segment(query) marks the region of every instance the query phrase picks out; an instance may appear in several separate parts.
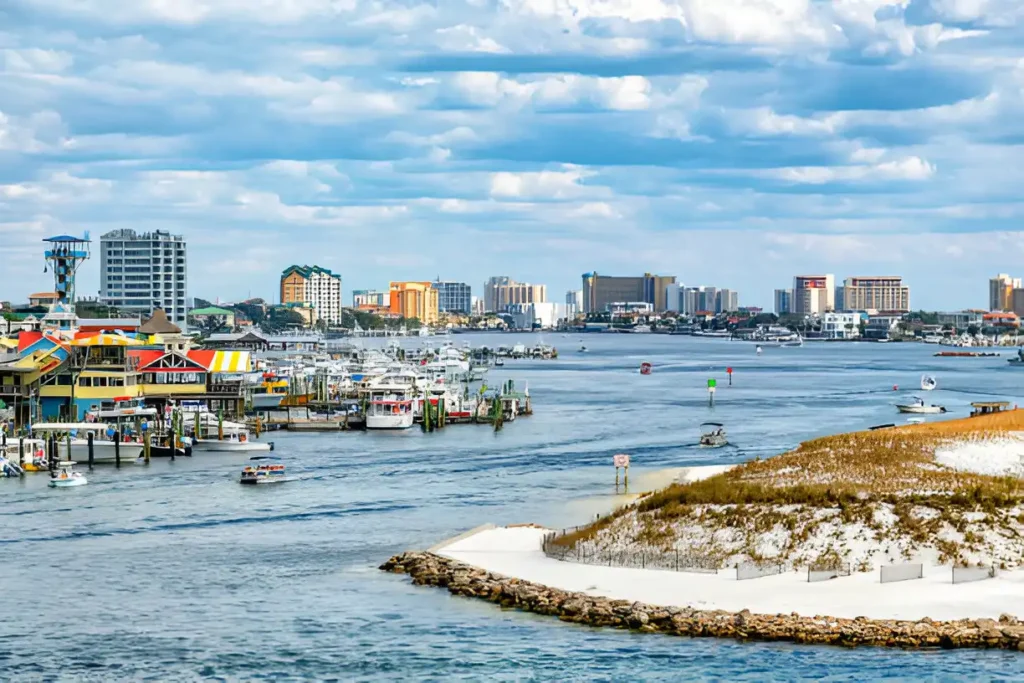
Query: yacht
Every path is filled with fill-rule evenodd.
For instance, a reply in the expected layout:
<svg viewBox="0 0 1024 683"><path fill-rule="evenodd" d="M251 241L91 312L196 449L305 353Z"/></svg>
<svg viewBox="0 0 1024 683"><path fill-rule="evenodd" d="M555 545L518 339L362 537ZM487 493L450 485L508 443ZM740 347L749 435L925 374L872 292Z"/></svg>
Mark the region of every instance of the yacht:
<svg viewBox="0 0 1024 683"><path fill-rule="evenodd" d="M401 377L384 376L369 384L365 391L367 398L366 429L387 430L407 429L414 424L414 405L416 397L415 384L403 382Z"/></svg>

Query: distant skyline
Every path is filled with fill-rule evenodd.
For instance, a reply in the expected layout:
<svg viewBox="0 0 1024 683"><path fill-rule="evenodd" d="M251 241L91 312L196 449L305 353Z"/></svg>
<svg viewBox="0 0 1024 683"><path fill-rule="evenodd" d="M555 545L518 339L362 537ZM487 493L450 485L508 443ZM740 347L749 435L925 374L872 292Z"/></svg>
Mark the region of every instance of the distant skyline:
<svg viewBox="0 0 1024 683"><path fill-rule="evenodd" d="M988 303L988 279L1001 272L1024 276L1024 7L1018 0L834 0L830 3L759 0L612 2L605 0L463 0L418 4L412 1L263 0L258 8L232 0L7 0L0 12L0 299L20 300L51 287L41 255L44 236L89 231L93 240L116 228L184 234L189 246L189 295L210 299L275 298L281 270L292 263L315 263L342 275L346 304L353 289L383 289L390 280L457 280L469 283L478 297L492 274L548 286L548 299L560 302L585 272L674 275L686 286L709 285L739 291L741 304L772 308L774 289L790 287L795 274L900 275L909 284L913 309L971 309ZM99 291L99 255L81 270L80 296Z"/></svg>

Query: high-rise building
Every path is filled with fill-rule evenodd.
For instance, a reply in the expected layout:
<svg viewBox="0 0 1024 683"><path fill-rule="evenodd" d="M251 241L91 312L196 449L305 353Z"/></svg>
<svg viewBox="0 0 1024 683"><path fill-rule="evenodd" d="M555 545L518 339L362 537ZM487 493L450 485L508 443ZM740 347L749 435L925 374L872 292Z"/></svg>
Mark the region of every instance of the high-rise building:
<svg viewBox="0 0 1024 683"><path fill-rule="evenodd" d="M716 312L721 313L728 313L737 311L739 309L738 298L738 292L725 288L718 290L716 305Z"/></svg>
<svg viewBox="0 0 1024 683"><path fill-rule="evenodd" d="M506 276L491 277L484 286L485 309L489 312L505 312L510 304L547 303L546 286L518 282Z"/></svg>
<svg viewBox="0 0 1024 683"><path fill-rule="evenodd" d="M389 292L378 290L353 290L353 306L357 308L383 308L389 306Z"/></svg>
<svg viewBox="0 0 1024 683"><path fill-rule="evenodd" d="M794 276L794 282L792 300L792 312L800 315L821 314L834 310L834 301L835 291L833 274L826 275Z"/></svg>
<svg viewBox="0 0 1024 683"><path fill-rule="evenodd" d="M681 295L683 291L683 284L673 282L665 287L665 301L666 311L673 311L679 313L683 310Z"/></svg>
<svg viewBox="0 0 1024 683"><path fill-rule="evenodd" d="M472 296L471 307L472 315L477 316L482 316L485 314L485 310L484 301L482 297Z"/></svg>
<svg viewBox="0 0 1024 683"><path fill-rule="evenodd" d="M793 289L776 289L774 295L774 311L777 316L786 315L792 313L792 307Z"/></svg>
<svg viewBox="0 0 1024 683"><path fill-rule="evenodd" d="M656 312L666 312L666 288L677 280L674 276L661 276L648 273L638 277L625 277L600 275L596 272L582 274L582 285L583 307L585 313L603 312L609 304L625 302L646 302L652 304Z"/></svg>
<svg viewBox="0 0 1024 683"><path fill-rule="evenodd" d="M1007 274L999 274L996 278L989 279L989 311L1008 311L1013 310L1013 289L1022 289L1022 280L1019 278L1013 278Z"/></svg>
<svg viewBox="0 0 1024 683"><path fill-rule="evenodd" d="M304 304L312 307L316 313L317 320L322 320L331 325L341 325L342 313L342 283L341 276L319 266L293 265L283 270L280 281L280 304Z"/></svg>
<svg viewBox="0 0 1024 683"><path fill-rule="evenodd" d="M161 231L138 234L132 229L118 229L101 236L100 265L101 269L100 296L103 302L124 312L150 317L157 308L163 309L168 318L180 327L187 323L188 304L187 285L187 252L185 238Z"/></svg>
<svg viewBox="0 0 1024 683"><path fill-rule="evenodd" d="M834 311L843 311L847 310L846 303L846 299L845 286L835 286L834 303Z"/></svg>
<svg viewBox="0 0 1024 683"><path fill-rule="evenodd" d="M390 312L394 315L406 318L415 318L425 325L431 325L437 323L439 314L438 303L438 291L431 282L391 282L389 286L390 302Z"/></svg>
<svg viewBox="0 0 1024 683"><path fill-rule="evenodd" d="M845 310L862 311L910 312L909 287L903 284L901 276L876 276L874 277L851 277L846 279L843 286Z"/></svg>
<svg viewBox="0 0 1024 683"><path fill-rule="evenodd" d="M701 287L698 299L698 311L703 312L718 313L718 289L715 287Z"/></svg>
<svg viewBox="0 0 1024 683"><path fill-rule="evenodd" d="M572 318L581 313L583 308L582 304L583 300L582 294L582 290L569 290L566 294L565 302L566 308L566 318Z"/></svg>
<svg viewBox="0 0 1024 683"><path fill-rule="evenodd" d="M472 294L470 285L465 283L449 281L442 281L438 279L432 284L438 293L438 307L440 312L454 313L468 315L472 312Z"/></svg>

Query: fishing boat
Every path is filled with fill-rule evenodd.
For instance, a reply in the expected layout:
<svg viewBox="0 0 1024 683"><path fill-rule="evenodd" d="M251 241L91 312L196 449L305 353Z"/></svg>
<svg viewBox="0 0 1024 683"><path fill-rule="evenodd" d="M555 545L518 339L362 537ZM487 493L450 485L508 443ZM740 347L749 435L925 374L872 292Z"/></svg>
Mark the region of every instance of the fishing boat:
<svg viewBox="0 0 1024 683"><path fill-rule="evenodd" d="M88 483L86 477L81 473L74 471L75 462L71 461L63 461L58 463L57 470L51 473L51 478L48 485L53 488L67 488L81 486Z"/></svg>
<svg viewBox="0 0 1024 683"><path fill-rule="evenodd" d="M701 434L699 444L701 447L712 448L716 448L724 446L728 444L727 436L723 424L718 422L706 422L701 425Z"/></svg>
<svg viewBox="0 0 1024 683"><path fill-rule="evenodd" d="M937 385L937 381L934 377L927 375L921 376L921 381L920 386L923 391L931 391L935 389Z"/></svg>
<svg viewBox="0 0 1024 683"><path fill-rule="evenodd" d="M916 402L909 404L895 404L900 413L922 414L938 414L947 412L946 408L942 406L926 404L920 397L914 397Z"/></svg>
<svg viewBox="0 0 1024 683"><path fill-rule="evenodd" d="M650 375L652 371L652 367L651 363L647 362L642 362L640 368L640 375Z"/></svg>
<svg viewBox="0 0 1024 683"><path fill-rule="evenodd" d="M213 438L194 438L194 449L206 452L248 452L271 451L275 448L273 442L259 442L250 437L247 431L241 433L225 434L223 439Z"/></svg>
<svg viewBox="0 0 1024 683"><path fill-rule="evenodd" d="M288 482L285 465L280 463L278 458L271 456L255 456L250 458L250 462L256 461L261 463L248 465L241 471L240 483L244 485L256 485Z"/></svg>

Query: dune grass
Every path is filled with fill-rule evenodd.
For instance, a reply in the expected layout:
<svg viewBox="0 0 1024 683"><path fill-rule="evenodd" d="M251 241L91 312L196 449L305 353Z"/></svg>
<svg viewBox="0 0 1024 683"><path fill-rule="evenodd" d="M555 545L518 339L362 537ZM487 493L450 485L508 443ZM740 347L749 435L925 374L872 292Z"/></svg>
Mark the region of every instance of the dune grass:
<svg viewBox="0 0 1024 683"><path fill-rule="evenodd" d="M792 451L766 460L756 460L702 481L668 486L590 525L556 540L562 545L615 543L662 549L686 547L683 538L696 527L742 538L743 555L758 558L760 539L771 532L785 540L779 556L806 561L854 560L842 538L842 529L858 528L863 540L891 549L895 557L931 546L943 561L959 561L969 553L991 556L993 535L1023 536L1024 480L1009 476L991 476L958 471L936 464L935 451L945 445L1007 437L1024 431L1024 409L985 416L828 436L806 442ZM835 546L820 548L822 534L835 534ZM819 556L811 556L807 540L817 537ZM721 556L735 556L735 544ZM716 554L716 548L690 548Z"/></svg>

